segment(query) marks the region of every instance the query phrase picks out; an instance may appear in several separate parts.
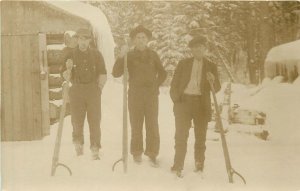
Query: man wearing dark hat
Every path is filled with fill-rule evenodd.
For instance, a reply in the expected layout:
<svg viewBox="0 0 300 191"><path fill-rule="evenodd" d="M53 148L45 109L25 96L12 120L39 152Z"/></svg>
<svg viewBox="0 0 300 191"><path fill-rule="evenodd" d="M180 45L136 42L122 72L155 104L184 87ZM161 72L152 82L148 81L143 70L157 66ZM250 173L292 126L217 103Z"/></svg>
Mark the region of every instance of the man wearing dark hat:
<svg viewBox="0 0 300 191"><path fill-rule="evenodd" d="M181 60L177 65L174 76L171 83L170 94L171 98L174 103L175 126L176 130L175 135L175 151L174 164L171 169L174 172L176 172L177 176L181 176L181 172L183 169L185 157L187 149L187 142L192 121L193 121L194 127L195 142L194 147L195 171L203 171L205 155L205 150L206 132L208 123L211 119L211 108L210 89L209 80L213 80L216 92L220 90L220 83L218 77L217 66L205 58L206 50L206 37L198 36L192 39L189 43L189 47L193 56L193 57Z"/></svg>
<svg viewBox="0 0 300 191"><path fill-rule="evenodd" d="M164 81L166 77L166 73L163 67L159 57L156 52L148 48L147 44L152 35L152 33L147 29L140 25L131 31L130 37L134 44L134 49L127 53L128 47L123 47L119 56L113 68L112 76L119 77L123 75L124 71L124 57L126 53L127 57L129 79L128 104L131 127L131 144L130 151L133 156L134 161L137 163L142 163L142 153L149 157L150 161L157 166L156 158L159 152L160 140L158 122L158 101L159 87ZM146 137L146 142L145 153L143 146L143 125L145 119Z"/></svg>
<svg viewBox="0 0 300 191"><path fill-rule="evenodd" d="M83 154L83 145L84 143L83 128L86 115L88 121L90 133L90 148L92 152L92 159L99 159L99 150L101 147L100 143L101 133L100 129L101 109L101 96L102 90L106 81L106 70L104 60L102 55L98 50L90 48L90 44L92 37L90 30L82 28L77 30L76 35L78 46L71 51L64 57L64 61L62 65L62 76L67 80L71 81L72 85L70 88L69 92L71 115L71 119L73 127L73 141L78 156Z"/></svg>

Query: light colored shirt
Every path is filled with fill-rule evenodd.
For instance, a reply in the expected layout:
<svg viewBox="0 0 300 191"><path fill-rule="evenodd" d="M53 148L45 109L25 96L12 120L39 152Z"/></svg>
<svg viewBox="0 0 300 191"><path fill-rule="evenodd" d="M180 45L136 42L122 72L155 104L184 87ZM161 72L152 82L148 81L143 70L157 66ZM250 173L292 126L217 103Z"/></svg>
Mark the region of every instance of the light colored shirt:
<svg viewBox="0 0 300 191"><path fill-rule="evenodd" d="M200 87L201 82L202 72L203 62L202 60L198 60L194 59L192 68L190 80L185 90L184 91L185 94L194 95L201 95L201 85Z"/></svg>

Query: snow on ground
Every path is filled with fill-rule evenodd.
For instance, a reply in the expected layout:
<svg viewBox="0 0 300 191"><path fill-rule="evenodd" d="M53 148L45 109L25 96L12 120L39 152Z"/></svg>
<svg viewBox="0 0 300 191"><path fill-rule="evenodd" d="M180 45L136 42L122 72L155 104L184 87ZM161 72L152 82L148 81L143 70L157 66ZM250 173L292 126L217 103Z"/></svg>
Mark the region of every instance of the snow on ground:
<svg viewBox="0 0 300 191"><path fill-rule="evenodd" d="M300 110L300 85L295 83L294 84L286 83L278 83L271 82L264 84L260 87L248 88L245 86L238 84L233 84L232 90L233 92L231 105L238 104L240 108L252 110L257 110L262 111L267 114L266 125L270 134L270 138L273 142L277 142L281 144L294 143L300 143L300 122L299 118ZM220 94L219 97L223 97ZM259 89L259 91L255 90Z"/></svg>
<svg viewBox="0 0 300 191"><path fill-rule="evenodd" d="M299 180L300 174L300 145L296 138L300 139L299 131L300 127L299 111L300 106L299 91L290 84L280 84L264 88L255 95L251 97L245 87L238 85L233 85L233 100L244 101L249 100L248 104L258 106L267 111L269 127L273 136L267 141L261 140L252 135L242 134L233 128L242 128L242 126L231 127L226 135L232 166L246 178L248 185L244 185L238 177L234 176L234 184L228 183L221 142L215 140L220 136L213 131L214 123L209 124L204 178L193 172L193 132L190 130L190 135L183 179L176 178L170 171L174 154L174 119L172 111L172 103L169 97L167 88L161 88L160 101L160 112L159 119L161 139L161 146L159 158L161 168L154 168L149 165L145 156L141 165L134 164L129 154L128 174L123 173L122 164L118 164L114 172L112 172L112 164L121 157L122 149L122 85L111 80L104 89L102 100L102 145L100 161L92 161L90 157L89 144L89 136L87 123L85 127L85 156L77 157L73 148L71 136L72 128L70 122L70 117L66 117L62 140L60 156L60 162L64 163L72 169L74 175L70 176L66 170L59 166L54 177L50 177L52 157L57 129L57 123L51 127L51 135L41 141L21 142L2 142L2 162L2 190L13 191L67 190L78 191L94 190L151 191L169 190L176 191L210 190L270 190L295 191L300 190L300 184ZM239 99L242 94L245 99Z"/></svg>

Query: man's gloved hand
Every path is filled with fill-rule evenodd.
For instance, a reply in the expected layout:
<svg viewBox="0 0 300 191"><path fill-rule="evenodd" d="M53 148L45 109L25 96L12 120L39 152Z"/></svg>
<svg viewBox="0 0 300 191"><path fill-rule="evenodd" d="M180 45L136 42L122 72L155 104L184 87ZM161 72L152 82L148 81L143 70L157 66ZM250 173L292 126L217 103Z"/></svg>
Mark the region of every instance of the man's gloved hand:
<svg viewBox="0 0 300 191"><path fill-rule="evenodd" d="M215 79L214 75L210 72L207 72L207 80L212 83L214 83Z"/></svg>
<svg viewBox="0 0 300 191"><path fill-rule="evenodd" d="M105 74L100 74L98 80L98 86L100 89L102 93L102 91L106 83L107 79L107 75Z"/></svg>
<svg viewBox="0 0 300 191"><path fill-rule="evenodd" d="M70 59L69 58L66 62L66 66L67 70L63 72L63 77L66 81L70 81L71 77L71 71L73 67L73 61Z"/></svg>
<svg viewBox="0 0 300 191"><path fill-rule="evenodd" d="M100 83L98 83L98 88L99 86L101 93L104 87L104 85Z"/></svg>
<svg viewBox="0 0 300 191"><path fill-rule="evenodd" d="M68 59L66 62L66 66L67 70L72 70L73 66L73 62L72 59Z"/></svg>
<svg viewBox="0 0 300 191"><path fill-rule="evenodd" d="M63 72L63 77L66 81L70 81L71 77L71 70L67 70Z"/></svg>
<svg viewBox="0 0 300 191"><path fill-rule="evenodd" d="M128 52L129 51L129 47L127 45L123 45L121 48L120 55L119 53L119 58L123 58Z"/></svg>

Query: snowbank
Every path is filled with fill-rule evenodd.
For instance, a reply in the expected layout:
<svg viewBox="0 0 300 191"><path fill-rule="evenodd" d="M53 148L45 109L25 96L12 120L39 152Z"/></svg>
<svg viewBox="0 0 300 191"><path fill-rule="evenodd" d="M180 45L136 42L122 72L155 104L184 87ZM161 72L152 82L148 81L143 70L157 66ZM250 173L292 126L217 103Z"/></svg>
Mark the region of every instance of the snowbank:
<svg viewBox="0 0 300 191"><path fill-rule="evenodd" d="M292 81L300 74L300 40L299 40L288 43L272 48L268 53L265 62L265 76L272 78L277 75L281 75L285 77L286 77L287 80Z"/></svg>
<svg viewBox="0 0 300 191"><path fill-rule="evenodd" d="M270 61L277 62L289 60L300 60L300 53L299 55L300 47L300 40L297 40L295 41L277 46L271 49L267 55L266 60L266 61Z"/></svg>
<svg viewBox="0 0 300 191"><path fill-rule="evenodd" d="M267 116L266 124L267 128L270 134L270 138L274 141L279 142L285 144L296 144L300 143L300 89L297 83L292 84L284 83L279 83L275 80L270 81L266 80L262 87L246 88L248 87L238 84L232 84L232 97L231 106L237 104L243 109L253 110L265 112ZM223 91L220 91L218 97L223 97Z"/></svg>

